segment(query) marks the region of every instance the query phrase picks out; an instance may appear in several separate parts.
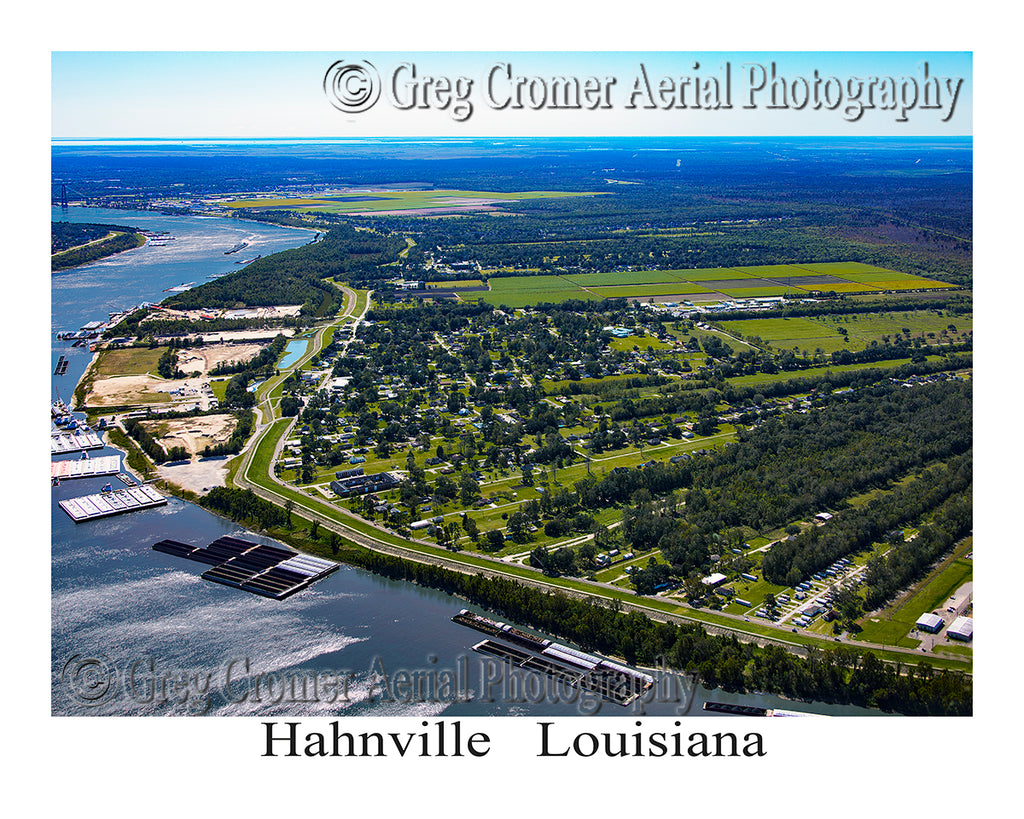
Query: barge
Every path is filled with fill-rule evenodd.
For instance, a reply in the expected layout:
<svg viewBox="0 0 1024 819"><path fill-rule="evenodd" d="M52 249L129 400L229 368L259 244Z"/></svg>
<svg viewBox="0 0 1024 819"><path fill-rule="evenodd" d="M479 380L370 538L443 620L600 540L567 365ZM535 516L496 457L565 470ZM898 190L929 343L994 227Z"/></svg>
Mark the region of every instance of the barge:
<svg viewBox="0 0 1024 819"><path fill-rule="evenodd" d="M527 633L508 624L494 621L464 609L451 619L455 622L486 634L488 638L474 645L474 651L502 660L515 668L542 673L554 678L563 680L579 688L597 693L604 699L623 706L629 705L654 685L654 677L637 670L556 642Z"/></svg>

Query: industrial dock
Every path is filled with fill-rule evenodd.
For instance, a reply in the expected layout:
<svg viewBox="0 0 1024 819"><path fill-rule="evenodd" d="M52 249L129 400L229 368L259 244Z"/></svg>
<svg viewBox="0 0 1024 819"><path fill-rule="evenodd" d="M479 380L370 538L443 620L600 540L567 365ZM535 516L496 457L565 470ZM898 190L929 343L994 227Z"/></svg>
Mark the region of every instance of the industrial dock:
<svg viewBox="0 0 1024 819"><path fill-rule="evenodd" d="M98 434L87 427L70 430L60 430L55 428L51 429L51 455L67 454L103 448L104 445Z"/></svg>

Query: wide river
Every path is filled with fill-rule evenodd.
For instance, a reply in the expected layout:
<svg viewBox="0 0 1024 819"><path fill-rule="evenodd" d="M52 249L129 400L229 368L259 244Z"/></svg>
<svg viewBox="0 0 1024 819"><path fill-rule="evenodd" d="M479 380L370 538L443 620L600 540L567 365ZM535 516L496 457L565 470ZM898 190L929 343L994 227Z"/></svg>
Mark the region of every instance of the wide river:
<svg viewBox="0 0 1024 819"><path fill-rule="evenodd" d="M68 480L51 489L52 555L52 710L54 714L378 715L382 716L575 715L594 711L594 701L531 676L519 690L471 647L483 636L449 619L467 603L453 596L347 567L283 602L267 599L201 580L201 565L152 551L152 544L166 538L203 546L226 533L261 542L273 542L172 496L166 506L76 525L58 505L60 499L98 493L109 477ZM163 247L150 245L52 276L52 331L73 330L144 301L159 302L168 288L236 269L235 261L295 247L311 240L310 232L249 222L118 210L72 208L66 213L54 208L53 220L123 224L174 235ZM861 708L790 702L769 695L733 695L696 689L687 713L700 716L705 699L834 715L877 715ZM91 357L80 348L53 341L53 363L62 353L72 359L66 375L53 377L53 388L68 399ZM645 713L676 716L686 706L686 687L666 678ZM598 715L626 716L634 711L604 703ZM418 681L418 690L398 687L403 671ZM243 240L250 245L236 255L223 253ZM93 455L117 454L110 447Z"/></svg>

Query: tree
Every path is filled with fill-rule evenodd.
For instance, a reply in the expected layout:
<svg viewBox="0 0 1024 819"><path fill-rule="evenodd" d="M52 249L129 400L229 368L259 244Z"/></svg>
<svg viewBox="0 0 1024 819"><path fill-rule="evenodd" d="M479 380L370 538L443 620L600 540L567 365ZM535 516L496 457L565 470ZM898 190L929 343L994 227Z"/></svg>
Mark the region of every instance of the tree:
<svg viewBox="0 0 1024 819"><path fill-rule="evenodd" d="M487 531L486 534L487 548L492 551L500 550L504 545L504 534L499 530L496 529Z"/></svg>

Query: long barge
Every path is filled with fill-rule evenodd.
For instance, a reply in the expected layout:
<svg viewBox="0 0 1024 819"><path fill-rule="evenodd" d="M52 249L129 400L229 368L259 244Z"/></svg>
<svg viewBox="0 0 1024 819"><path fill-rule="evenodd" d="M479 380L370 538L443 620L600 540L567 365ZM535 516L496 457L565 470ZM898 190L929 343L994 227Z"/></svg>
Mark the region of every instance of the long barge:
<svg viewBox="0 0 1024 819"><path fill-rule="evenodd" d="M707 701L703 705L703 710L722 714L740 716L773 717L796 717L819 716L818 715L781 709L767 708L756 706L723 703Z"/></svg>
<svg viewBox="0 0 1024 819"><path fill-rule="evenodd" d="M650 675L617 663L523 631L503 622L498 622L463 609L451 619L455 622L486 634L488 638L473 646L474 651L497 658L517 668L538 672L569 682L579 688L595 692L607 700L623 706L631 703L654 685L654 678Z"/></svg>
<svg viewBox="0 0 1024 819"><path fill-rule="evenodd" d="M75 523L167 504L167 500L149 485L130 488L109 490L96 494L58 501L59 505Z"/></svg>

